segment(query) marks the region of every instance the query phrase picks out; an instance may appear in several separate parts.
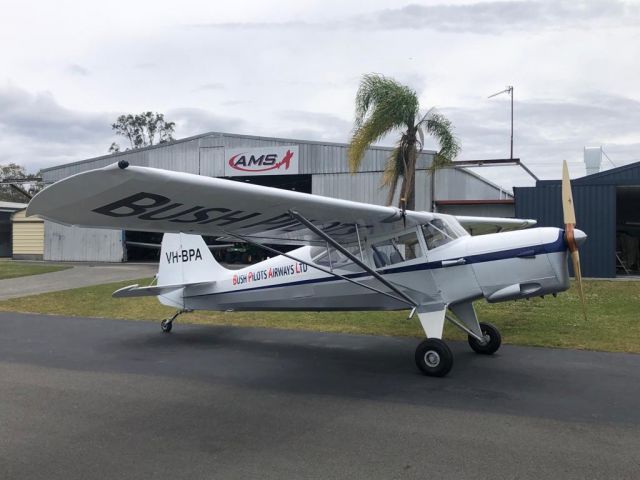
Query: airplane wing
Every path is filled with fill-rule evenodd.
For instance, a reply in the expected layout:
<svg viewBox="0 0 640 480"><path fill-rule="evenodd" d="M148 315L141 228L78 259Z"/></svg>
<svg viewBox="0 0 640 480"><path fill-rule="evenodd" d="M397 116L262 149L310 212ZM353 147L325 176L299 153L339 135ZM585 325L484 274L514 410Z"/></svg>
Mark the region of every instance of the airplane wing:
<svg viewBox="0 0 640 480"><path fill-rule="evenodd" d="M303 245L325 245L325 241L290 216L289 211L294 210L342 244L356 243L358 239L402 230L407 227L426 223L435 217L432 213L408 211L404 217L400 209L295 192L222 179L138 166L119 168L116 163L104 168L88 171L66 178L44 189L31 200L26 215L37 215L58 223L88 227L109 228L159 232L179 232L213 236L223 240L231 240L230 235L239 235L264 243Z"/></svg>
<svg viewBox="0 0 640 480"><path fill-rule="evenodd" d="M455 216L459 223L472 235L477 235L529 228L537 223L537 220L511 218L489 217L459 216Z"/></svg>

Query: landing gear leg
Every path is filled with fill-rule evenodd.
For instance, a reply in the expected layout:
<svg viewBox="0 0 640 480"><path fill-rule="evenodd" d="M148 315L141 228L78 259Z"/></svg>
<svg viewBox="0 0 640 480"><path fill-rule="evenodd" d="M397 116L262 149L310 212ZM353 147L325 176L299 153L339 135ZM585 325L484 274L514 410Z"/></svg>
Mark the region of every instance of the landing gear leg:
<svg viewBox="0 0 640 480"><path fill-rule="evenodd" d="M468 302L449 306L450 310L454 313L457 318L446 316L453 324L468 334L468 342L470 346L476 353L490 355L496 352L499 348L501 344L501 336L499 330L494 325L487 323L479 322L473 306L471 302Z"/></svg>
<svg viewBox="0 0 640 480"><path fill-rule="evenodd" d="M190 312L192 310L178 310L171 318L162 320L161 325L162 332L167 333L171 332L173 323L177 318L181 314Z"/></svg>
<svg viewBox="0 0 640 480"><path fill-rule="evenodd" d="M423 374L428 376L443 377L450 371L453 365L453 354L445 342L441 340L445 318L446 309L446 305L419 305L417 309L418 316L425 333L428 338L422 341L418 346L415 353L415 361L418 368Z"/></svg>

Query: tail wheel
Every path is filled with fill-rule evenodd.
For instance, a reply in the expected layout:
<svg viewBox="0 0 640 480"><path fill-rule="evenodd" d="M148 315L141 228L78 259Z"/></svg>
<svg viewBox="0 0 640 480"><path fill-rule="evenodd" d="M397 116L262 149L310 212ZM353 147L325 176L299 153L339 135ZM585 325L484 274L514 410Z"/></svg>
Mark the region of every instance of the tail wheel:
<svg viewBox="0 0 640 480"><path fill-rule="evenodd" d="M496 352L501 347L501 335L497 327L489 323L480 322L480 327L484 338L484 342L480 342L477 338L468 335L468 342L470 346L476 353L490 355Z"/></svg>
<svg viewBox="0 0 640 480"><path fill-rule="evenodd" d="M446 343L439 339L431 338L421 342L416 349L415 358L416 364L422 373L428 376L443 377L450 371L453 365L453 355Z"/></svg>
<svg viewBox="0 0 640 480"><path fill-rule="evenodd" d="M164 333L168 333L171 332L172 326L172 321L171 321L168 319L163 319L161 323L161 328Z"/></svg>

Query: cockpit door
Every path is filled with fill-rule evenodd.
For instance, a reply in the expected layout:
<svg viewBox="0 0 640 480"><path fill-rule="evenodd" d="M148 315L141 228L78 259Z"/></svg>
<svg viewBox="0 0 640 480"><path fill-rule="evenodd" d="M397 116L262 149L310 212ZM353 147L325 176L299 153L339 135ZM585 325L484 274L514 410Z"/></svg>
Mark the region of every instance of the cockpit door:
<svg viewBox="0 0 640 480"><path fill-rule="evenodd" d="M421 230L417 228L411 228L402 233L391 236L380 238L370 242L369 247L373 267L396 285L401 286L406 293L418 303L429 303L439 298L437 286L432 273L428 266L425 245Z"/></svg>

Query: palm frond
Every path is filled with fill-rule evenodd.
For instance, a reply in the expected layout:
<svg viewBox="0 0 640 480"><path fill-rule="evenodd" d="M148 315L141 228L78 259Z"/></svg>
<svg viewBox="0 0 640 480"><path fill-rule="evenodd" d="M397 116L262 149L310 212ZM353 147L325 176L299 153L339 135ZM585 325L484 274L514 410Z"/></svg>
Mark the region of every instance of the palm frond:
<svg viewBox="0 0 640 480"><path fill-rule="evenodd" d="M353 134L348 154L349 165L352 172L357 171L368 147L393 130L403 128L409 129L413 127L419 108L418 100L416 92L392 79L376 74L364 75L356 96L356 113Z"/></svg>
<svg viewBox="0 0 640 480"><path fill-rule="evenodd" d="M432 109L423 119L418 126L423 126L429 134L435 138L440 147L440 149L435 157L431 168L436 169L451 163L456 157L460 150L460 145L453 132L453 128L451 122L441 114Z"/></svg>

